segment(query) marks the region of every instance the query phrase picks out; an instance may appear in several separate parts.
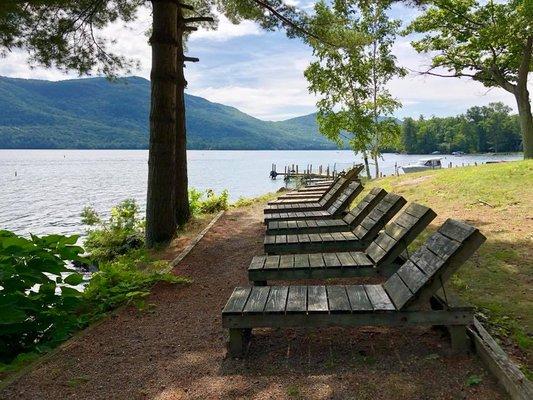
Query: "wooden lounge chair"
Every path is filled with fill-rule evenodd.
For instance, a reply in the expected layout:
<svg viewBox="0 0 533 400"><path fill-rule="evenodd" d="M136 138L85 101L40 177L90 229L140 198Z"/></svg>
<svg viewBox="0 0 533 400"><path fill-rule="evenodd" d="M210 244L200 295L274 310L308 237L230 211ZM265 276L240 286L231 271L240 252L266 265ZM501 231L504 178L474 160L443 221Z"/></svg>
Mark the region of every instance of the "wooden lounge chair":
<svg viewBox="0 0 533 400"><path fill-rule="evenodd" d="M233 357L244 353L253 328L270 327L274 328L295 327L366 326L400 326L417 325L430 326L434 325L447 326L451 335L453 349L458 352L468 350L466 326L473 322L473 308L445 304L443 309L433 310L428 307L432 298L450 277L477 249L486 239L476 228L454 220L447 220L435 234L433 234L383 285L275 286L238 287L233 292L222 311L222 326L229 329L229 352Z"/></svg>
<svg viewBox="0 0 533 400"><path fill-rule="evenodd" d="M319 201L290 203L286 204L284 203L267 205L264 210L265 214L281 213L286 212L313 211L318 211L327 209L338 200L344 197L349 196L355 191L356 193L354 197L358 195L363 189L362 183L356 182L350 182L343 178L340 178L338 182L334 186L334 188L326 193Z"/></svg>
<svg viewBox="0 0 533 400"><path fill-rule="evenodd" d="M297 219L306 219L327 218L331 219L341 217L347 213L347 210L354 199L363 190L362 185L358 182L350 182L338 197L329 207L317 209L314 204L308 205L308 207L299 208L294 208L294 211L286 212L277 212L265 214L264 221L266 225L271 221L275 221Z"/></svg>
<svg viewBox="0 0 533 400"><path fill-rule="evenodd" d="M318 201L341 177L349 181L358 180L358 176L363 167L362 165L357 165L350 169L345 173L334 180L331 185L320 186L314 185L308 186L286 194L281 195L275 200L269 202L268 204L279 204L283 203L303 201L307 202L312 201ZM317 200L316 197L320 197Z"/></svg>
<svg viewBox="0 0 533 400"><path fill-rule="evenodd" d="M387 193L384 189L378 188L373 188L359 203L342 218L332 219L306 219L283 221L272 221L267 224L266 235L319 233L336 232L346 232L353 229L362 222L362 221L383 198Z"/></svg>
<svg viewBox="0 0 533 400"><path fill-rule="evenodd" d="M368 247L365 252L344 252L276 255L263 255L254 257L248 269L249 280L256 285L266 285L268 281L275 280L318 279L380 275L388 277L399 268L399 256L406 250L409 245L429 224L436 217L436 213L429 208L412 202L400 214L395 220L387 225L384 230Z"/></svg>
<svg viewBox="0 0 533 400"><path fill-rule="evenodd" d="M319 252L352 251L363 250L377 237L379 233L401 208L407 203L403 197L393 193L388 193L383 198L367 216L352 231L345 232L278 235L266 235L264 241L264 249L266 254L314 253Z"/></svg>
<svg viewBox="0 0 533 400"><path fill-rule="evenodd" d="M316 200L316 196L283 198L279 198L276 200L268 202L268 204L263 212L268 213L290 211L294 208L302 208L306 206L316 209L321 209L329 207L338 197L350 182L346 178L340 177L335 182L335 183Z"/></svg>

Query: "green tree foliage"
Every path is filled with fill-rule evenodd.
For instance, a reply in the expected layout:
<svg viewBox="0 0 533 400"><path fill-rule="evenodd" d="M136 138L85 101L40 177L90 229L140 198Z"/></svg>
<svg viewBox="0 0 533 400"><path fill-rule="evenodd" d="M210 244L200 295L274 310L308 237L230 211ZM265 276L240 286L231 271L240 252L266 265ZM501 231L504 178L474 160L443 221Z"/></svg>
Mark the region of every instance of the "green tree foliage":
<svg viewBox="0 0 533 400"><path fill-rule="evenodd" d="M396 59L390 51L400 25L400 21L388 19L387 12L390 5L389 1L368 2L364 1L351 1L347 2L338 0L330 7L324 2L317 3L315 7L315 16L310 22L310 28L325 40L316 40L309 38L316 60L305 70L305 75L309 82L309 91L319 95L317 119L321 133L339 143L347 132L351 148L357 153L362 152L369 177L368 154L374 159L377 175L379 175L378 160L382 148L392 146L400 133L399 127L390 116L401 104L389 94L386 85L395 76L401 76L405 74L404 70L396 65Z"/></svg>
<svg viewBox="0 0 533 400"><path fill-rule="evenodd" d="M84 244L87 251L91 254L91 258L96 262L109 261L134 249L142 247L144 243L144 220L139 217L140 210L134 199L127 199L111 209L111 215L106 221L90 206L85 207L81 215L82 219L82 223L90 227Z"/></svg>
<svg viewBox="0 0 533 400"><path fill-rule="evenodd" d="M78 318L75 312L81 304L81 293L71 285L76 286L82 282L83 276L66 268L69 262L82 260L80 255L84 250L76 245L78 236L67 237L59 235L51 235L42 237L32 236L28 239L16 235L7 231L0 231L0 361L4 362L21 352L27 351L44 342L50 344L58 343L68 337L71 332L79 326Z"/></svg>
<svg viewBox="0 0 533 400"><path fill-rule="evenodd" d="M417 120L410 118L405 119L402 126L401 147L396 149L412 154L427 154L437 151L444 153L450 153L456 151L468 153L501 152L515 152L521 149L521 137L518 116L510 114L511 108L501 103L491 103L487 106L470 108L462 115L451 117L434 117L427 119L421 118Z"/></svg>
<svg viewBox="0 0 533 400"><path fill-rule="evenodd" d="M513 94L518 106L525 158L533 158L533 120L531 111L530 98L527 86L528 75L533 69L532 51L533 45L533 0L511 0L503 2L489 1L479 2L472 0L436 0L430 2L424 13L413 21L407 28L406 33L424 33L423 37L412 42L413 47L419 52L433 54L432 66L426 73L439 76L452 77L468 77L480 82L489 87L499 87ZM448 70L442 74L439 69Z"/></svg>

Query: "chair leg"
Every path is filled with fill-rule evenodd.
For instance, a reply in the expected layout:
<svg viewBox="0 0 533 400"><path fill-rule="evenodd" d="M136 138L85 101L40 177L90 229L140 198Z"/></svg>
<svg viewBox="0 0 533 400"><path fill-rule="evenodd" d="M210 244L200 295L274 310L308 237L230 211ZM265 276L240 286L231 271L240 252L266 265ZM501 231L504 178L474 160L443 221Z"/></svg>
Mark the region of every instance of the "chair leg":
<svg viewBox="0 0 533 400"><path fill-rule="evenodd" d="M229 340L228 347L229 353L231 357L239 357L244 355L247 345L251 338L251 329L243 329L229 328Z"/></svg>
<svg viewBox="0 0 533 400"><path fill-rule="evenodd" d="M467 354L470 350L470 340L468 336L466 326L462 325L455 325L453 326L449 326L447 327L450 334L451 339L452 351L457 354Z"/></svg>

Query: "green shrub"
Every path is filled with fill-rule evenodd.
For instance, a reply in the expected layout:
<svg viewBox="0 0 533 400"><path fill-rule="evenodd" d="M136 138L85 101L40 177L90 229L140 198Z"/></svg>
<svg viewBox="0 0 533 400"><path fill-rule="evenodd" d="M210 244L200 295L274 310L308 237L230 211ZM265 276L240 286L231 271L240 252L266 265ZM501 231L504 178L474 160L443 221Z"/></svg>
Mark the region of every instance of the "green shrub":
<svg viewBox="0 0 533 400"><path fill-rule="evenodd" d="M0 359L5 362L20 353L32 350L42 343L52 344L59 343L69 336L71 332L80 325L76 312L82 300L82 294L73 287L83 282L83 276L68 269L68 263L74 261L83 262L83 249L76 245L78 236L49 235L42 237L32 236L28 239L16 235L7 231L0 231Z"/></svg>
<svg viewBox="0 0 533 400"><path fill-rule="evenodd" d="M191 213L192 215L209 214L228 209L229 207L229 194L227 190L223 190L220 195L216 195L214 191L210 189L206 190L204 193L192 187L189 191L189 202Z"/></svg>
<svg viewBox="0 0 533 400"><path fill-rule="evenodd" d="M121 255L125 254L130 250L143 247L144 243L144 221L139 216L139 208L134 199L127 199L111 209L111 215L107 221L103 220L95 210L91 206L86 206L81 215L83 223L95 228L87 230L87 235L84 245L87 251L91 254L91 258L97 262L110 261Z"/></svg>
<svg viewBox="0 0 533 400"><path fill-rule="evenodd" d="M168 264L164 261L153 261L145 249L131 250L128 254L117 257L115 261L100 264L99 271L94 274L86 288L84 293L91 319L98 317L102 314L122 304L141 299L149 294L150 287L158 281L173 283L185 283L186 279L164 272Z"/></svg>

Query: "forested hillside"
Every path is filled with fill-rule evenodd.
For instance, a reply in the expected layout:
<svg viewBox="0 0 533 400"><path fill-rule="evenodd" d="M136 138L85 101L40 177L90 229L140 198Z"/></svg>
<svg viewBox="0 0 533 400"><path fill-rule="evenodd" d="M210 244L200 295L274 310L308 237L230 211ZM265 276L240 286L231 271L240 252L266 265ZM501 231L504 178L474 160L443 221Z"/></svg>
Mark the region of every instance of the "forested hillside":
<svg viewBox="0 0 533 400"><path fill-rule="evenodd" d="M439 151L443 153L450 153L456 151L462 151L466 153L505 152L513 152L521 150L522 139L517 115L511 115L511 108L501 103L492 103L487 106L469 108L465 114L453 117L434 117L427 119L421 117L417 120L410 118L406 118L403 123L401 142L398 147L399 150L414 154L424 154Z"/></svg>
<svg viewBox="0 0 533 400"><path fill-rule="evenodd" d="M56 82L37 80L28 80L0 77L0 148L148 148L148 127L150 82L144 79L135 77L127 78L118 83L112 83L102 78L79 79ZM309 118L288 120L280 122L263 121L248 115L232 107L210 102L203 98L186 95L188 143L189 149L333 149L337 146L319 134L316 127L309 127Z"/></svg>
<svg viewBox="0 0 533 400"><path fill-rule="evenodd" d="M16 79L0 77L0 148L115 148L146 149L148 144L149 82L143 78L129 77L118 83L113 83L101 78L70 80L57 82ZM231 107L209 101L200 97L186 95L187 112L188 148L193 149L335 149L336 145L319 134L314 113L278 122L260 120ZM396 145L386 150L422 154L438 151L445 153L460 151L469 153L494 151L498 152L519 151L521 147L521 139L517 115L511 115L511 109L500 103L493 103L488 106L471 108L464 114L454 117L408 118L404 120L401 136Z"/></svg>

